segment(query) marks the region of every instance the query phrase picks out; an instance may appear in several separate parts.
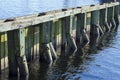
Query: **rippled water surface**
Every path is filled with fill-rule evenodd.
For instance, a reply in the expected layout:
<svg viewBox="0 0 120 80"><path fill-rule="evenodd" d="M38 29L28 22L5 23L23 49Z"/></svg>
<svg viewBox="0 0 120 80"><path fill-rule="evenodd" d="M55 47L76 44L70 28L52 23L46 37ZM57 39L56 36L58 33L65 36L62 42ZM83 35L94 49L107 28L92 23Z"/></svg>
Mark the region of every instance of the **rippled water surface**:
<svg viewBox="0 0 120 80"><path fill-rule="evenodd" d="M120 47L120 27L117 33L109 33L109 35L107 35L104 41L104 45L100 50L96 50L98 51L93 53L87 53L89 54L87 58L81 59L79 56L75 57L63 57L59 58L56 62L52 67L48 67L45 65L41 64L41 66L39 65L37 61L36 62L36 63L31 65L31 72L29 80L120 80Z"/></svg>
<svg viewBox="0 0 120 80"><path fill-rule="evenodd" d="M25 78L19 78L21 79L15 78L8 78L6 75L6 73L1 76L0 75L0 80L120 80L120 29L119 27L118 32L114 33L109 33L109 35L107 35L104 41L104 46L99 50L96 51L98 52L90 53L89 52L86 54L90 54L85 58L82 58L81 60L80 56L66 56L58 58L58 59L53 65L48 67L47 65L43 64L41 64L37 61L35 61L30 64L29 63L30 74L29 78L23 79Z"/></svg>
<svg viewBox="0 0 120 80"><path fill-rule="evenodd" d="M26 15L33 14L37 13L44 12L52 10L56 10L64 8L73 7L87 5L94 4L98 4L99 2L99 0L85 0L87 1L83 0L0 0L0 19L10 18L13 17Z"/></svg>

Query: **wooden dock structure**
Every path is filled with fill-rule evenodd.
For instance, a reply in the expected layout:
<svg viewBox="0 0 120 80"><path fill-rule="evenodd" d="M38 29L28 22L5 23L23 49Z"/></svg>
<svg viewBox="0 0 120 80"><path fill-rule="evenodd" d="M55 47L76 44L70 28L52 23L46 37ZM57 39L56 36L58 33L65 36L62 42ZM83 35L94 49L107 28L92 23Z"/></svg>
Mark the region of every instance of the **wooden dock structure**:
<svg viewBox="0 0 120 80"><path fill-rule="evenodd" d="M9 75L12 76L18 76L20 73L20 76L25 76L29 74L29 71L27 62L29 62L38 58L40 62L43 61L46 63L51 64L55 61L54 60L58 58L58 56L62 55L66 55L66 52L70 53L75 53L78 49L83 48L83 50L86 45L90 45L91 50L94 50L97 45L101 42L102 42L102 36L108 32L117 31L119 23L119 2L113 2L109 3L106 3L94 5L80 7L65 9L58 10L46 12L25 16L8 19L4 20L0 20L0 71L1 75L3 70L4 71L7 67L9 70Z"/></svg>

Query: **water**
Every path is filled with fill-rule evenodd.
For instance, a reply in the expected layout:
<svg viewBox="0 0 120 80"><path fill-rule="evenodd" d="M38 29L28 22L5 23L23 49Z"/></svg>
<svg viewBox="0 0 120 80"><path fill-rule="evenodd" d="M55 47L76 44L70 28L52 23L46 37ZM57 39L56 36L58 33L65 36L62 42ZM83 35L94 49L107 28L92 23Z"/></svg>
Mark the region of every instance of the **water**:
<svg viewBox="0 0 120 80"><path fill-rule="evenodd" d="M4 19L9 18L20 16L28 15L37 13L44 12L48 11L61 9L66 8L81 6L86 5L94 4L98 4L101 2L98 0L86 0L88 1L82 0L3 0L5 1L1 0L0 1L0 19Z"/></svg>
<svg viewBox="0 0 120 80"><path fill-rule="evenodd" d="M109 33L109 35L107 35L105 40L104 41L104 46L99 49L101 50L96 50L98 51L94 53L90 53L88 52L89 55L85 58L81 59L81 58L77 56L78 57L70 57L72 56L66 57L62 57L57 60L55 64L52 65L52 67L49 67L44 64L39 65L37 61L36 62L32 62L35 64L31 64L30 71L31 74L30 75L29 80L119 80L120 78L120 46L120 27L117 33Z"/></svg>

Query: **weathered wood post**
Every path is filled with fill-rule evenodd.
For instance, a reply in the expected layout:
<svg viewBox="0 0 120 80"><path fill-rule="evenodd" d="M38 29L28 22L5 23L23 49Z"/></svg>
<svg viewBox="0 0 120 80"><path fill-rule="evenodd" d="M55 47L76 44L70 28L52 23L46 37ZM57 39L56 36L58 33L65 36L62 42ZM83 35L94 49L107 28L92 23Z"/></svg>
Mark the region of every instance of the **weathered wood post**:
<svg viewBox="0 0 120 80"><path fill-rule="evenodd" d="M107 12L108 11L107 13L108 17L107 15L108 24L110 27L111 31L114 31L116 27L116 24L114 18L114 7L108 7L107 10L108 8ZM109 5L109 4L108 3L108 5Z"/></svg>
<svg viewBox="0 0 120 80"><path fill-rule="evenodd" d="M1 43L2 45L1 38L1 33L0 36L0 59L3 59L1 57ZM1 73L1 60L0 61L0 75Z"/></svg>
<svg viewBox="0 0 120 80"><path fill-rule="evenodd" d="M61 47L62 39L62 19L57 19L53 20L53 22L52 31L54 28L53 35L53 40L52 41L57 54L58 55L60 55L61 51Z"/></svg>
<svg viewBox="0 0 120 80"><path fill-rule="evenodd" d="M32 61L33 58L32 54L33 56L33 42L34 42L33 38L34 40L33 36L34 38L33 32L34 34L34 27L32 26L30 26L26 28L25 30L26 36L26 40L25 38L26 41L25 42L26 46L25 44L26 48L26 53L27 61Z"/></svg>
<svg viewBox="0 0 120 80"><path fill-rule="evenodd" d="M80 48L84 48L89 42L88 36L86 32L86 28L85 30L86 26L86 13L80 13L82 14L78 14L77 17L77 34L76 32L77 36L76 39L77 37L77 43L80 43L76 45Z"/></svg>
<svg viewBox="0 0 120 80"><path fill-rule="evenodd" d="M64 55L65 51L66 53L67 47L66 48L67 42L66 44L67 41L65 33L66 34L65 28L66 30L65 25L66 27L66 22L65 18L60 19L62 20L62 37L61 50L61 55Z"/></svg>
<svg viewBox="0 0 120 80"><path fill-rule="evenodd" d="M67 41L69 49L69 51L72 51L72 53L75 53L77 49L77 47L76 43L72 34L73 20L74 19L73 15L70 15L67 19L66 33Z"/></svg>
<svg viewBox="0 0 120 80"><path fill-rule="evenodd" d="M8 67L7 63L8 63L7 57L8 55L8 51L7 38L7 33L6 32L2 32L1 34L0 32L0 75L2 73L4 69Z"/></svg>
<svg viewBox="0 0 120 80"><path fill-rule="evenodd" d="M81 26L80 22L85 20L84 19L84 17L82 21L81 19L81 14L77 14L76 17L77 15L77 20L76 33L76 42L78 49L80 46L81 41L80 38L81 40L80 35L81 37L80 30ZM82 25L82 27L83 27L83 26Z"/></svg>
<svg viewBox="0 0 120 80"><path fill-rule="evenodd" d="M72 28L72 32L71 33L75 40L76 42L76 33L77 21L77 16L75 15L71 15L71 22L69 22L73 24L71 24Z"/></svg>
<svg viewBox="0 0 120 80"><path fill-rule="evenodd" d="M91 50L96 50L96 47L98 43L100 36L100 32L99 19L99 10L94 10L96 11L92 11L91 14L91 22L90 35L90 46Z"/></svg>
<svg viewBox="0 0 120 80"><path fill-rule="evenodd" d="M42 23L40 27L40 32L41 40L40 38L41 43L40 41L41 45L40 43L41 47L40 45L40 61L45 62L49 64L52 64L53 60L52 61L52 56L50 50L49 44L50 40L50 35L49 31L50 33L49 26L50 28L49 24L50 26L49 22L44 22L46 23Z"/></svg>
<svg viewBox="0 0 120 80"><path fill-rule="evenodd" d="M57 26L54 26L54 21L51 21L50 24L50 41L49 45L50 47L51 53L53 60L53 61L57 59L57 55L55 50L56 46L55 45L56 42L55 39L56 41L55 37L56 39L55 32L55 27ZM56 35L57 35L57 34L56 33Z"/></svg>
<svg viewBox="0 0 120 80"><path fill-rule="evenodd" d="M114 7L114 18L116 23L116 27L115 30L119 29L118 28L119 22L120 24L119 17L119 5L115 6Z"/></svg>
<svg viewBox="0 0 120 80"><path fill-rule="evenodd" d="M88 34L86 32L86 24L87 26L86 21L86 13L79 13L81 14L77 14L77 21L76 34L76 40L77 46L79 50L78 51L82 57L83 55L84 57L84 48L89 42Z"/></svg>
<svg viewBox="0 0 120 80"><path fill-rule="evenodd" d="M36 50L40 47L38 46L39 44L38 45L39 37L39 26L37 25L32 26L34 27L34 30L33 37L34 35L33 40L33 53L32 57L33 55L32 59L35 60L37 58L38 50Z"/></svg>
<svg viewBox="0 0 120 80"><path fill-rule="evenodd" d="M67 52L72 51L71 53L72 53L76 52L77 48L75 41L71 34L72 28L72 20L73 18L69 16L68 16L64 18L62 18L62 51L66 52L67 50Z"/></svg>
<svg viewBox="0 0 120 80"><path fill-rule="evenodd" d="M101 9L100 12L100 23L99 21L101 28L102 28L104 32L109 32L110 30L110 26L108 25L107 18L107 8L103 9Z"/></svg>
<svg viewBox="0 0 120 80"><path fill-rule="evenodd" d="M24 33L25 35L24 28L21 28L21 25L20 28L21 29L10 31L7 32L8 38L8 49L9 55L8 53L9 67L9 74L10 78L12 76L18 76L18 73L20 73L20 76L27 76L29 73L26 59L25 52L25 37Z"/></svg>
<svg viewBox="0 0 120 80"><path fill-rule="evenodd" d="M43 62L45 62L49 64L52 64L55 58L56 60L57 57L56 53L53 46L53 44L52 46L50 35L51 37L51 31L50 33L51 29L50 30L51 26L50 28L51 24L51 20L50 22L46 22L41 24L40 29L40 37L41 35L40 42L40 46L41 44L40 49L40 59L39 60Z"/></svg>

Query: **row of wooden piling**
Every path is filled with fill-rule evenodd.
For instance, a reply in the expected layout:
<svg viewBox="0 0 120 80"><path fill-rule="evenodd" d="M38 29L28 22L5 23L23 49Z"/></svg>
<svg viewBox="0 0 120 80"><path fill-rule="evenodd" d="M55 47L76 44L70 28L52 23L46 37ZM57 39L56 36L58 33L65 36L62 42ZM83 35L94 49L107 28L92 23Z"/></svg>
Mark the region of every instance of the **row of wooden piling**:
<svg viewBox="0 0 120 80"><path fill-rule="evenodd" d="M83 48L87 45L90 44L91 48L91 50L95 50L94 49L98 44L101 40L102 35L103 35L107 32L115 31L118 29L119 21L119 5L114 5L116 6L108 7L101 9L94 10L90 12L84 12L73 15L71 15L56 19L45 22L38 24L29 26L24 28L24 26L20 25L17 26L19 29L12 30L0 33L0 59L1 57L0 66L0 72L8 67L9 69L9 75L12 76L18 76L20 73L20 76L25 76L29 74L29 71L27 62L29 62L38 58L40 62L44 62L50 64L52 64L53 63L56 58L57 60L58 55L66 55L70 53L75 53L78 49ZM68 11L67 10L67 9L63 9L62 12ZM92 8L95 5L91 5ZM77 7L80 8L82 7Z"/></svg>

